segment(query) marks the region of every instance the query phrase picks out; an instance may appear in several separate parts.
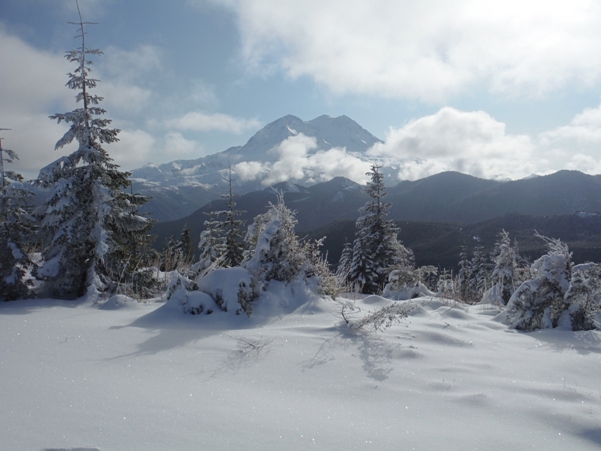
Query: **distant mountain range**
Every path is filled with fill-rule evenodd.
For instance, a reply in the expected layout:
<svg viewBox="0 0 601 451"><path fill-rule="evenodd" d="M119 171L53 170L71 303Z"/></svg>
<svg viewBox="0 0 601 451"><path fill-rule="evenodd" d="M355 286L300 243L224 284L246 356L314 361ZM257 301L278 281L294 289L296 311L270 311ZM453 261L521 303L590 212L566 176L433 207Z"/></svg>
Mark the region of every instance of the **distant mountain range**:
<svg viewBox="0 0 601 451"><path fill-rule="evenodd" d="M533 253L542 252L542 242L531 239L535 230L559 238L568 237L571 243L579 243L578 255L584 257L587 248L601 248L601 176L591 176L575 171L561 171L550 175L509 182L485 180L454 172L446 172L413 182L404 181L389 189L386 201L392 203L390 217L401 225L401 239L408 239L419 247L414 250L419 261L425 255L429 265L435 261L444 265L456 260L460 244L474 244L473 236L482 236L491 247L496 236L504 227L529 243L525 250ZM317 238L326 235L326 248L335 262L345 240L354 240L354 222L359 214L358 210L368 199L361 186L347 179L339 177L327 182L308 187L287 183L280 184L274 187L284 192L286 204L297 213L299 233ZM169 235L178 235L186 223L191 230L193 238L197 240L208 212L225 208L224 200L215 200L185 218L156 224L153 230L157 235L157 248L161 248ZM255 216L265 211L269 202L276 202L274 190L270 188L245 194L238 199L238 208L245 211L243 217L249 225ZM584 223L599 223L599 227L587 228L580 241L574 233ZM573 220L560 220L561 217L577 218ZM520 221L506 219L520 217Z"/></svg>

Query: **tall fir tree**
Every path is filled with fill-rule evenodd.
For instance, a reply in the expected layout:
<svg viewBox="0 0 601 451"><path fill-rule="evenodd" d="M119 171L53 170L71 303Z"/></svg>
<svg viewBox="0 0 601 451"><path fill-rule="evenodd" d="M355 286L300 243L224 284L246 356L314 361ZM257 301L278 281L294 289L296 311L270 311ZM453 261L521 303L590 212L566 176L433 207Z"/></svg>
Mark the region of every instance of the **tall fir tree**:
<svg viewBox="0 0 601 451"><path fill-rule="evenodd" d="M181 256L182 261L189 265L192 260L194 254L192 246L192 240L190 230L187 224L185 224L180 235L180 239L176 249Z"/></svg>
<svg viewBox="0 0 601 451"><path fill-rule="evenodd" d="M228 176L227 180L229 188L229 192L220 196L227 201L227 209L218 213L223 217L220 231L224 239L225 248L224 261L225 265L232 267L240 265L244 257L245 245L243 240L244 234L242 231L245 221L239 219L239 216L245 213L241 210L236 210L236 204L235 200L238 196L233 193L233 182L231 164L228 169Z"/></svg>
<svg viewBox="0 0 601 451"><path fill-rule="evenodd" d="M0 300L8 301L28 297L32 285L31 280L27 278L27 270L33 266L26 251L35 231L35 221L31 215L33 194L25 185L21 175L13 171L5 170L4 164L13 162L19 158L16 152L2 147L2 141L0 137Z"/></svg>
<svg viewBox="0 0 601 451"><path fill-rule="evenodd" d="M492 274L492 283L498 286L500 291L503 302L506 305L515 291L515 273L518 258L517 241L513 247L508 233L503 229L499 236L498 240L495 244L495 249L499 249L494 258L494 268Z"/></svg>
<svg viewBox="0 0 601 451"><path fill-rule="evenodd" d="M470 286L472 294L471 302L478 302L481 300L484 293L487 289L490 276L490 269L484 249L482 245L478 244L474 248L472 255L471 265L472 271L470 282Z"/></svg>
<svg viewBox="0 0 601 451"><path fill-rule="evenodd" d="M66 58L77 65L74 71L68 74L67 88L77 91L76 101L82 103L81 107L66 113L58 113L49 118L70 124L70 128L54 147L59 149L75 140L78 144L77 150L70 155L59 159L42 170L39 176L39 183L49 190L50 197L38 211L41 218L41 233L44 263L38 272L39 277L46 281L46 291L53 296L70 299L86 295L95 300L101 292L113 289L123 272L122 261L124 249L132 243L132 236L147 234L150 220L137 212L138 207L148 201L146 197L127 193L125 189L130 185L129 173L120 171L102 145L117 142L119 130L107 128L112 121L101 117L106 111L99 106L103 98L89 93L100 81L90 76L92 63L87 57L103 55L100 50L86 48L86 24L79 13L79 24L81 47L66 53Z"/></svg>
<svg viewBox="0 0 601 451"><path fill-rule="evenodd" d="M460 299L465 302L469 302L471 298L471 281L473 272L472 263L469 258L467 245L463 245L459 256L460 260L458 266L459 264L459 270L457 274L457 282L459 294Z"/></svg>
<svg viewBox="0 0 601 451"><path fill-rule="evenodd" d="M380 292L385 285L388 273L393 266L402 264L404 260L410 260L409 256L404 254L405 249L397 239L398 230L392 220L386 219L391 207L391 203L385 203L383 200L387 194L384 184L384 175L380 172L381 166L373 164L370 172L365 173L371 178L364 191L372 198L360 209L361 215L356 223L356 237L353 247L353 257L349 274L349 282L359 287L363 293L370 294Z"/></svg>
<svg viewBox="0 0 601 451"><path fill-rule="evenodd" d="M231 166L228 169L228 176L223 178L229 184L229 189L227 193L221 195L221 198L227 200L226 209L218 211L212 211L208 213L210 219L204 222L205 229L201 233L199 245L200 253L199 263L201 263L200 268L214 262L218 259L220 260L220 266L231 267L239 266L244 259L247 248L247 244L244 240L244 235L242 228L245 222L239 218L245 211L235 209L237 204L235 200L238 196L233 191L233 180Z"/></svg>

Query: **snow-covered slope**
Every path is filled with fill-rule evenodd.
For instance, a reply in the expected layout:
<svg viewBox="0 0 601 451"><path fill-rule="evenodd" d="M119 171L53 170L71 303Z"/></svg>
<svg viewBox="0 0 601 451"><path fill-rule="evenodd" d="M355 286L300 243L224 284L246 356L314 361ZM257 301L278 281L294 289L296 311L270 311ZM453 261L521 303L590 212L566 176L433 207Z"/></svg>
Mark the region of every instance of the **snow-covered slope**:
<svg viewBox="0 0 601 451"><path fill-rule="evenodd" d="M0 449L7 450L210 450L281 450L286 449L351 450L357 449L398 450L598 450L601 445L601 399L599 377L601 333L548 330L526 334L513 331L494 318L496 311L486 307L463 307L448 301L426 298L416 300L413 315L382 333L367 330L352 334L343 323L338 302L315 299L273 312L260 312L254 318L223 314L186 316L161 304L116 303L107 310L52 300L24 301L0 304L0 385L0 404L3 417L0 432ZM361 310L357 317L391 302L373 295L353 301Z"/></svg>

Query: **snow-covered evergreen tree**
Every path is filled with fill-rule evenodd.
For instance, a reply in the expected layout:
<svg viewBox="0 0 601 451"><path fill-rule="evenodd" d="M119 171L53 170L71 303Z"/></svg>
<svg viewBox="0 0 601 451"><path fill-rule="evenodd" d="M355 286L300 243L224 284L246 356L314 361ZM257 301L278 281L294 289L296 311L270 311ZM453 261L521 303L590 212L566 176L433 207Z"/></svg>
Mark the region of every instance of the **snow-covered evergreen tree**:
<svg viewBox="0 0 601 451"><path fill-rule="evenodd" d="M601 265L597 264L590 263L573 266L572 277L569 288L564 297L567 305L572 331L588 330L601 328L597 321L597 316L601 310Z"/></svg>
<svg viewBox="0 0 601 451"><path fill-rule="evenodd" d="M517 251L516 246L512 245L509 235L504 229L499 235L499 238L495 246L498 252L494 261L495 266L492 275L492 284L497 286L504 304L506 305L513 294L515 290L514 280L515 278L515 271L517 264Z"/></svg>
<svg viewBox="0 0 601 451"><path fill-rule="evenodd" d="M346 280L350 271L351 263L352 263L353 251L352 244L346 240L345 242L342 253L337 267L336 274L341 280Z"/></svg>
<svg viewBox="0 0 601 451"><path fill-rule="evenodd" d="M238 218L244 212L240 210L235 209L236 205L235 198L237 197L233 192L233 183L231 167L230 165L227 179L229 187L229 192L220 196L227 200L227 209L217 214L223 218L220 228L220 232L223 236L225 245L224 262L226 266L234 267L240 265L244 257L245 245L243 240L244 234L242 231L245 221Z"/></svg>
<svg viewBox="0 0 601 451"><path fill-rule="evenodd" d="M184 260L189 262L193 258L193 254L192 241L190 230L187 224L185 224L180 235L180 240L178 248Z"/></svg>
<svg viewBox="0 0 601 451"><path fill-rule="evenodd" d="M600 328L597 318L601 310L601 265L590 263L573 266L571 259L571 254L566 244L557 239L550 239L536 234L547 243L549 252L534 262L530 268L531 279L523 282L511 297L507 305L507 318L512 326L517 329L529 331L536 329L562 327L574 330L587 330Z"/></svg>
<svg viewBox="0 0 601 451"><path fill-rule="evenodd" d="M70 124L70 128L56 144L57 149L77 140L78 149L69 156L63 157L41 170L38 182L50 191L49 199L37 212L41 218L40 235L42 239L44 262L37 275L46 282L45 286L49 295L64 298L75 298L85 294L92 299L97 299L101 292L111 289L115 281L121 278L121 265L123 249L132 241L124 238L129 234L146 234L149 226L149 219L138 214L137 208L146 202L148 198L127 193L124 189L130 185L129 173L120 171L102 146L117 141L118 129L109 129L110 120L101 117L106 111L98 105L104 98L90 94L90 90L96 87L98 80L90 76L92 62L87 58L92 55L100 56L102 51L86 48L84 23L80 13L81 47L66 53L67 60L76 64L75 72L69 73L67 87L77 91L76 101L82 103L81 107L70 112L53 115L50 119Z"/></svg>
<svg viewBox="0 0 601 451"><path fill-rule="evenodd" d="M204 223L205 228L201 233L198 247L199 249L199 260L194 266L196 272L202 271L207 268L218 260L222 261L226 250L224 237L221 234L221 221L215 220L215 212L212 211L206 214L210 217Z"/></svg>
<svg viewBox="0 0 601 451"><path fill-rule="evenodd" d="M569 305L564 297L569 288L572 275L572 267L571 254L566 244L557 239L551 239L537 235L546 242L549 252L534 262L531 267L531 279L523 283L512 295L507 306L507 317L513 327L517 329L529 331L541 328L548 328L557 327L563 314L568 310Z"/></svg>
<svg viewBox="0 0 601 451"><path fill-rule="evenodd" d="M249 228L246 238L249 243L256 243L252 253L248 254L242 265L251 271L258 279L268 281L273 280L287 282L291 282L300 276L308 257L303 251L303 247L295 233L294 229L297 222L294 212L287 208L284 202L283 193L278 193L278 200L276 204L271 204L269 210L264 214L259 216Z"/></svg>
<svg viewBox="0 0 601 451"><path fill-rule="evenodd" d="M310 282L317 291L324 294L335 296L337 288L335 277L330 271L327 264L319 252L323 239L313 242L299 240L294 230L297 221L294 212L287 208L284 202L283 193L278 193L278 200L276 204L270 204L269 210L264 214L257 216L253 224L249 228L245 239L252 251L248 252L241 266L247 269L253 275L257 286L268 284L272 280L288 283L299 280Z"/></svg>
<svg viewBox="0 0 601 451"><path fill-rule="evenodd" d="M162 250L161 255L161 260L160 269L165 272L169 272L177 269L180 260L179 255L177 251L178 243L174 236L172 235L168 237L168 238Z"/></svg>
<svg viewBox="0 0 601 451"><path fill-rule="evenodd" d="M352 258L348 275L348 279L354 291L365 293L372 293L378 290L377 284L374 280L376 277L376 265L372 257L366 231L362 226L362 218L357 219L356 227L357 231L352 250Z"/></svg>
<svg viewBox="0 0 601 451"><path fill-rule="evenodd" d="M481 300L483 294L488 287L490 275L490 266L487 260L486 254L484 252L484 247L479 244L474 247L472 255L471 265L472 271L470 282L471 290L473 294L472 302L477 302Z"/></svg>
<svg viewBox="0 0 601 451"><path fill-rule="evenodd" d="M463 245L461 248L459 266L459 270L457 274L457 284L459 291L459 297L464 302L468 302L472 299L471 285L472 273L473 273L471 260L469 258L467 246Z"/></svg>
<svg viewBox="0 0 601 451"><path fill-rule="evenodd" d="M199 260L194 266L196 272L200 271L219 260L219 266L232 267L239 266L244 259L247 247L244 239L244 235L242 229L245 221L238 219L245 212L236 209L236 196L233 191L233 183L231 167L230 166L227 180L229 184L229 192L220 196L227 201L227 209L219 211L209 211L209 219L204 222L205 229L201 232L199 246L200 253Z"/></svg>
<svg viewBox="0 0 601 451"><path fill-rule="evenodd" d="M17 153L11 150L2 148L2 142L0 138L0 300L8 301L26 297L30 294L31 280L27 278L27 269L33 266L27 254L26 249L35 231L35 221L31 215L33 194L26 186L21 175L13 171L5 171L4 163L11 163L18 158Z"/></svg>
<svg viewBox="0 0 601 451"><path fill-rule="evenodd" d="M162 267L164 271L169 271L178 270L185 272L191 265L193 258L192 241L187 223L180 234L180 238L176 239L173 235L169 237L162 253Z"/></svg>
<svg viewBox="0 0 601 451"><path fill-rule="evenodd" d="M398 230L392 220L386 219L392 204L382 202L387 193L384 184L384 175L379 171L382 167L374 164L367 174L371 180L366 187L365 191L372 199L360 209L361 215L356 223L356 237L353 247L353 257L349 274L349 280L351 284L359 286L362 292L367 294L380 292L386 283L388 274L393 267L402 263L404 259L410 259L409 255L404 255L406 250L399 242L397 238Z"/></svg>
<svg viewBox="0 0 601 451"><path fill-rule="evenodd" d="M453 298L457 295L457 291L456 286L455 279L452 272L444 269L440 272L437 284L437 293L439 296Z"/></svg>

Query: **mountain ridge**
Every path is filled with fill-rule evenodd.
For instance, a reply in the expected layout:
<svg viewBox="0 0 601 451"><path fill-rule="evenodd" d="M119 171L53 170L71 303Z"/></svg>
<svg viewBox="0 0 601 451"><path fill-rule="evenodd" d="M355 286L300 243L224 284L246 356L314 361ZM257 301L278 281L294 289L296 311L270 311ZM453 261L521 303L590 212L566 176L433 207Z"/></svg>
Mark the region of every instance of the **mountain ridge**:
<svg viewBox="0 0 601 451"><path fill-rule="evenodd" d="M561 171L551 175L511 182L496 182L454 172L442 173L413 182L402 182L388 191L385 201L392 203L389 218L399 222L406 221L443 224L454 224L459 227L476 224L513 214L518 214L539 217L558 215L573 215L583 211L593 214L601 213L601 176L590 176L577 171ZM286 182L275 186L285 191L284 199L289 208L297 212L297 229L301 235L326 226L336 221L348 220L354 223L359 214L358 210L368 199L361 185L341 176L327 182L307 187ZM224 208L225 202L221 200L204 206L192 215L172 221L156 224L153 230L158 236L156 247L160 249L169 235L178 235L185 223L190 228L193 238L197 240L209 209L219 210ZM269 202L275 202L276 196L272 188L268 188L245 194L237 200L238 208L246 211L243 218L249 225L256 215L265 212ZM557 203L557 190L565 194ZM352 241L355 232L346 237ZM522 192L529 192L533 194L525 197ZM481 207L493 204L493 209Z"/></svg>

